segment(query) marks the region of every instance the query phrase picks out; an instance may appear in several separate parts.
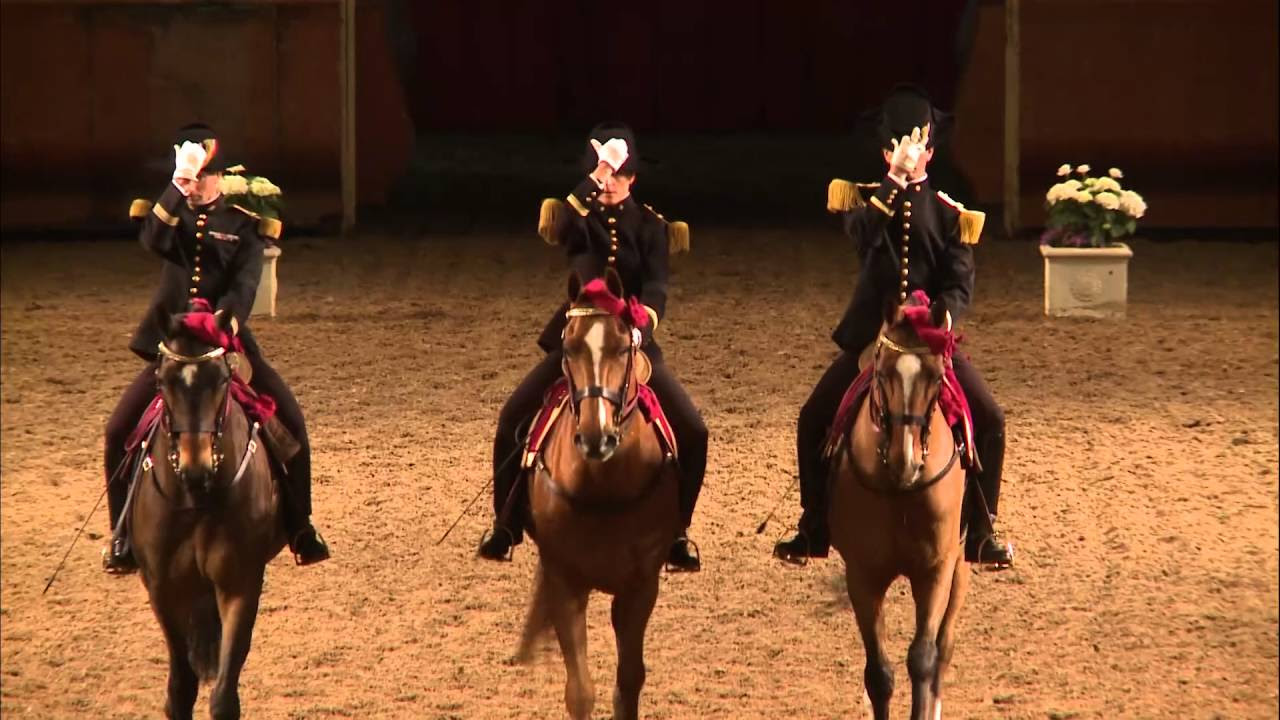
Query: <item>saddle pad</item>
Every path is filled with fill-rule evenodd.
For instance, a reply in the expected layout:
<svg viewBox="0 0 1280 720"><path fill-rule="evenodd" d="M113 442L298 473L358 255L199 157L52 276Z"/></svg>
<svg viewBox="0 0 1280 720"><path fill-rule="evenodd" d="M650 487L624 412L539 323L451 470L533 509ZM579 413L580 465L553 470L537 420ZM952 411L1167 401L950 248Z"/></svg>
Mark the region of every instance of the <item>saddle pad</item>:
<svg viewBox="0 0 1280 720"><path fill-rule="evenodd" d="M568 381L562 377L556 381L544 396L543 405L534 419L526 438L521 467L527 470L534 467L555 424L571 400ZM638 388L637 404L648 425L652 426L666 452L674 458L678 455L678 447L674 432L655 394L647 385L641 384Z"/></svg>
<svg viewBox="0 0 1280 720"><path fill-rule="evenodd" d="M852 382L844 395L833 420L823 450L824 458L832 458L851 431L859 411L869 392L875 368L867 365ZM977 468L972 420L961 388L956 384L953 388L948 378L944 378L948 391L941 394L940 403L949 404L954 401L959 407L942 407L944 414L958 411L959 419L952 427L953 432L963 441L964 451L961 460L965 467L971 469Z"/></svg>

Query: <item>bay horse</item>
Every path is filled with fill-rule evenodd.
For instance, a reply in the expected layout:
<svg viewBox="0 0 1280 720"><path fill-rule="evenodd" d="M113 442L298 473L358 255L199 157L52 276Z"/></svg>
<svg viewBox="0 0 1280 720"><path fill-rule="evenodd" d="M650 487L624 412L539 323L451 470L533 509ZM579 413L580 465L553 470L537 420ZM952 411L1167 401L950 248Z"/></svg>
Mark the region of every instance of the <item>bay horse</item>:
<svg viewBox="0 0 1280 720"><path fill-rule="evenodd" d="M918 291L903 307L886 305L884 329L874 348L869 388L848 432L834 439L829 518L832 542L845 561L847 589L866 653L865 686L876 720L887 718L895 679L884 649L883 599L893 581L903 575L909 580L915 607L915 633L908 652L908 670L912 682L912 720L936 720L941 717L941 680L951 661L955 639L955 625L970 578L964 557L961 522L967 475L959 460L960 450L941 406L940 396L959 390L948 367L954 340L949 327L937 328L930 322L926 298Z"/></svg>
<svg viewBox="0 0 1280 720"><path fill-rule="evenodd" d="M127 512L133 550L152 609L162 629L169 653L166 716L173 719L191 719L200 681L214 681L209 704L214 720L240 718L238 679L250 647L266 566L286 545L277 487L257 422L251 420L237 400L232 356L227 350L232 341L220 316L205 312L192 312L169 317L166 338L159 346L157 377L160 399L151 405L162 410L141 458L142 465Z"/></svg>
<svg viewBox="0 0 1280 720"><path fill-rule="evenodd" d="M623 289L618 275L610 268L603 279L583 285L575 273L569 280L569 307L563 343L563 363L572 411L561 414L543 444L543 451L527 477L532 521L530 534L540 551L534 589L516 660L530 662L536 638L549 627L555 630L567 672L565 701L569 716L577 720L590 718L596 697L588 666L586 610L593 589L612 595L611 618L616 640L618 663L613 701L614 719L638 718L640 692L645 680L643 648L645 630L657 598L660 574L674 538L680 533L676 465L639 409L647 389L641 387L649 363L640 348L640 326L649 321L639 306L622 302ZM607 290L604 303L592 298Z"/></svg>

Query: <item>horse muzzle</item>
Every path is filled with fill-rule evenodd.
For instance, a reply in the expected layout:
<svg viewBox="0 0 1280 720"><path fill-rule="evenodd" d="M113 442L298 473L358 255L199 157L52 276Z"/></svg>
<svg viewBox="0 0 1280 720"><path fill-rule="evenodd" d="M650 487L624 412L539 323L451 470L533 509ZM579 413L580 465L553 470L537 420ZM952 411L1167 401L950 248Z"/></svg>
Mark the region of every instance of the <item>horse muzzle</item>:
<svg viewBox="0 0 1280 720"><path fill-rule="evenodd" d="M593 461L605 462L613 456L621 442L621 436L616 432L603 432L597 437L591 437L578 431L574 437L575 445L584 458Z"/></svg>

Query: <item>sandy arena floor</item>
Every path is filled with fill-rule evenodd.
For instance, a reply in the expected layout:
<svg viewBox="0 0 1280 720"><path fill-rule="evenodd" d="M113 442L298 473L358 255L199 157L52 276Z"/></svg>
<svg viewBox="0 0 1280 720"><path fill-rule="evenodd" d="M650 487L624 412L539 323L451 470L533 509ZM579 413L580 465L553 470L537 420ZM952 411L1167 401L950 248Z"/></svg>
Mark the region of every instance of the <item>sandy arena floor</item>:
<svg viewBox="0 0 1280 720"><path fill-rule="evenodd" d="M1041 265L1033 244L987 243L978 250L979 290L965 345L1007 409L1009 444L1002 518L1020 553L1015 571L976 576L961 622L956 661L945 691L946 716L967 718L1275 718L1277 709L1277 244L1137 243L1132 267L1128 318L1115 322L1050 321L1041 316ZM530 234L436 238L285 241L280 316L253 323L269 357L294 387L307 414L314 444L316 519L336 553L332 562L300 570L282 556L273 563L241 689L246 718L561 718L563 671L556 651L527 668L511 665L537 552L526 543L509 566L474 560L474 545L488 520L487 502L478 505L442 547L435 542L487 477L490 439L500 402L537 357L534 338L563 293L562 257ZM861 716L863 657L835 558L798 569L771 560L770 547L799 513L796 495L764 536L753 529L792 480L795 413L835 350L828 337L851 291L853 253L832 232L718 232L694 227L694 255L677 259L669 317L660 332L670 361L704 411L712 436L708 478L693 531L705 558L701 575L666 577L648 636L644 715L655 718L827 718ZM106 577L97 562L107 523L102 508L47 596L40 590L101 490L101 430L120 392L140 367L125 345L151 293L158 265L133 243L108 241L2 247L2 704L5 718L151 718L162 712L166 666L163 642L138 579ZM600 717L607 717L615 656L605 601L592 603L590 638ZM905 667L911 604L901 583L890 592L890 650L898 666L897 715L910 702Z"/></svg>

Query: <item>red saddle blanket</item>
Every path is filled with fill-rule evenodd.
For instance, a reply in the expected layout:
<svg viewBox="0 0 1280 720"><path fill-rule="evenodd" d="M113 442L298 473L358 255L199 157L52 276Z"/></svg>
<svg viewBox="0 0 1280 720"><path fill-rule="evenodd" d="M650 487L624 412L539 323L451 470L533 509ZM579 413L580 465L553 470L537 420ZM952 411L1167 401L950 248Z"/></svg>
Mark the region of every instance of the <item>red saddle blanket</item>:
<svg viewBox="0 0 1280 720"><path fill-rule="evenodd" d="M555 424L571 400L568 381L562 377L555 382L544 397L543 404L528 432L522 459L522 468L527 469L533 468ZM678 456L678 448L674 432L655 394L647 385L640 384L637 391L637 406L648 425L652 427L665 451L674 458Z"/></svg>
<svg viewBox="0 0 1280 720"><path fill-rule="evenodd" d="M940 408L951 427L963 444L962 462L966 468L974 469L978 467L974 442L972 417L962 389L949 370L943 379L943 386L939 399ZM868 394L874 374L874 366L868 366L852 382L843 397L831 426L824 449L824 457L831 458L848 436L857 417L859 411Z"/></svg>

